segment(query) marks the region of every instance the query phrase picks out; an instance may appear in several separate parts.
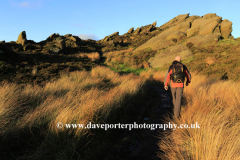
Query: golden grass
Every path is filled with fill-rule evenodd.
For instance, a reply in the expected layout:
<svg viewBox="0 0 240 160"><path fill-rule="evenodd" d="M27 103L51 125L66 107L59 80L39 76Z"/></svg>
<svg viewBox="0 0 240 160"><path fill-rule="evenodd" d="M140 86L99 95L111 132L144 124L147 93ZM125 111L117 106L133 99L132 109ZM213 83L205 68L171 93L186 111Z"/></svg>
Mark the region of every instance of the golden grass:
<svg viewBox="0 0 240 160"><path fill-rule="evenodd" d="M223 159L225 160L240 159L240 107L240 84L232 81L218 81L214 78L210 79L205 76L197 75L193 73L192 76L192 81L190 85L184 88L184 96L187 100L186 106L182 107L181 114L181 118L173 120L166 119L166 122L181 124L193 124L197 122L200 124L200 129L176 129L169 135L162 138L159 144L160 150L165 152L164 159L201 160L210 160Z"/></svg>
<svg viewBox="0 0 240 160"><path fill-rule="evenodd" d="M104 122L110 115L113 120L116 113L113 111L117 108L121 107L125 97L135 94L141 87L144 82L144 80L132 74L121 76L107 68L103 67L95 67L90 73L85 71L71 73L69 76L64 76L55 82L47 83L44 87L32 86L28 85L24 87L14 84L3 84L0 88L1 95L0 96L0 111L1 123L0 125L1 133L14 132L27 127L40 127L44 124L48 126L50 132L66 132L66 130L60 130L56 128L56 123L61 122L64 124L76 123L81 124L85 124L89 122L96 123ZM74 135L81 137L86 130L80 129L76 129Z"/></svg>
<svg viewBox="0 0 240 160"><path fill-rule="evenodd" d="M93 61L101 59L100 58L100 54L98 52L84 53L78 52L80 53L78 53L75 55L74 56L78 58L83 57L91 59Z"/></svg>
<svg viewBox="0 0 240 160"><path fill-rule="evenodd" d="M206 63L210 65L214 63L216 60L216 58L214 57L207 57L205 60Z"/></svg>
<svg viewBox="0 0 240 160"><path fill-rule="evenodd" d="M115 62L128 63L130 60L128 56L130 55L133 50L133 48L131 48L127 49L118 51L113 51L105 52L103 55L103 57L106 57L106 64L110 64L110 62Z"/></svg>

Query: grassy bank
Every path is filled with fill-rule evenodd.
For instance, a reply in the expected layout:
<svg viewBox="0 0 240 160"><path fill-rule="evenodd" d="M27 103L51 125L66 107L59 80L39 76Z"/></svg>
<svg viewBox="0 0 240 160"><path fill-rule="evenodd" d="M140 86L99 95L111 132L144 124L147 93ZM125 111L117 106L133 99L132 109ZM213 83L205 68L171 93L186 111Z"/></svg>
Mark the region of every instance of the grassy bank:
<svg viewBox="0 0 240 160"><path fill-rule="evenodd" d="M120 136L121 131L112 131L110 132L102 130L86 129L58 129L55 125L59 122L66 124L75 123L82 124L93 123L97 124L104 123L125 123L129 118L131 111L137 112L138 107L144 100L144 92L143 87L145 80L132 74L121 76L107 68L103 67L96 67L90 72L83 71L79 72L74 72L69 75L64 75L58 80L52 83L48 83L43 87L27 85L23 85L8 83L2 84L0 88L1 95L0 95L1 143L0 147L2 159L79 159L93 159L110 147L116 150L121 140L114 137ZM114 141L115 146L111 146L111 141ZM114 155L105 155L106 157Z"/></svg>
<svg viewBox="0 0 240 160"><path fill-rule="evenodd" d="M164 152L164 155L160 155L161 158L168 159L210 160L223 159L225 160L240 159L240 136L239 138L240 130L240 111L239 107L240 103L240 93L239 95L240 84L229 80L227 81L223 81L196 74L192 74L192 81L190 85L184 88L184 98L187 102L182 105L181 114L181 118L176 120L166 119L166 123L170 122L176 124L193 124L197 122L200 124L200 129L176 129L170 134L166 134L166 136L162 138L159 144L160 150ZM159 81L163 79L164 75L163 73L158 76Z"/></svg>

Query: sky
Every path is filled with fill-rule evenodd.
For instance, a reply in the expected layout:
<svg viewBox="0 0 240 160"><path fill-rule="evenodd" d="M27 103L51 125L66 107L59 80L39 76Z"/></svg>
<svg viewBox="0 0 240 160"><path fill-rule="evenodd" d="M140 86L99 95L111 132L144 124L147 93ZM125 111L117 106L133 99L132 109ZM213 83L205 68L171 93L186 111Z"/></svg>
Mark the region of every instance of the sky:
<svg viewBox="0 0 240 160"><path fill-rule="evenodd" d="M240 37L240 8L240 0L210 0L212 1L204 0L128 0L53 0L1 0L0 5L0 41L4 40L8 42L17 40L19 34L23 31L25 31L28 39L37 42L47 39L52 33L58 33L61 35L70 34L78 36L83 39L90 39L99 40L117 31L121 35L125 34L131 27L135 28L147 25L157 21L157 28L178 15L190 13L190 16L195 15L202 16L208 13L215 13L223 19L227 19L231 21L233 30L232 34L235 38Z"/></svg>

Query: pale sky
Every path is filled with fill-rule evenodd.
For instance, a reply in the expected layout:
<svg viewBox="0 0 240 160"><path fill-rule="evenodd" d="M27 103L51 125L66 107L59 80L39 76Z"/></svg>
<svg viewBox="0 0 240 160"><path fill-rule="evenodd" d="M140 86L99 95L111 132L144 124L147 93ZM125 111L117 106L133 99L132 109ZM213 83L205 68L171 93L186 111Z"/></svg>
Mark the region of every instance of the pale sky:
<svg viewBox="0 0 240 160"><path fill-rule="evenodd" d="M106 36L118 31L120 35L124 34L132 27L136 28L150 24L157 20L157 26L160 26L175 17L181 14L186 14L202 16L208 13L215 13L223 19L229 19L233 24L233 30L232 34L235 38L240 37L240 8L240 1L236 0L223 1L217 0L207 1L209 0L142 0L88 0L24 0L1 0L0 9L1 20L0 27L0 41L4 40L7 42L12 41L16 41L21 31L26 31L27 38L38 42L44 40L53 33L58 33L61 35L70 34L77 35L84 39L88 39L88 38L97 40L102 39Z"/></svg>

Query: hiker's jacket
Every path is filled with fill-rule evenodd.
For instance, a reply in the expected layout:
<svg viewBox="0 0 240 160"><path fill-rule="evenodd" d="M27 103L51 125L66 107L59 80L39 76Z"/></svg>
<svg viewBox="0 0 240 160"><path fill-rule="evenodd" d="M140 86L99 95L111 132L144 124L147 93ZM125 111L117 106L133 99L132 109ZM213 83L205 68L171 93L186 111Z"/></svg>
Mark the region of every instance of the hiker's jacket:
<svg viewBox="0 0 240 160"><path fill-rule="evenodd" d="M173 68L173 64L181 63L180 64L182 63L180 62L179 62L175 60L176 61L173 61L172 65L169 67L167 72L165 76L164 84L166 87L170 79L172 72ZM187 82L185 83L189 84L191 81L191 75L189 71L185 65L183 65L183 70L187 79ZM172 88L180 87L184 87L184 83L173 83L173 82L171 79L171 84L170 84Z"/></svg>

